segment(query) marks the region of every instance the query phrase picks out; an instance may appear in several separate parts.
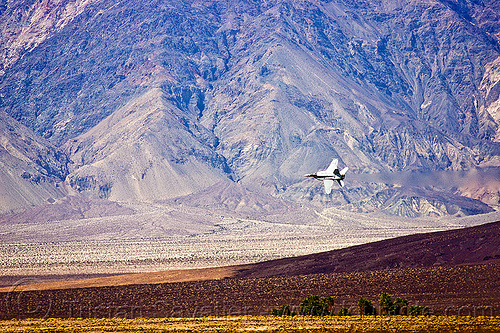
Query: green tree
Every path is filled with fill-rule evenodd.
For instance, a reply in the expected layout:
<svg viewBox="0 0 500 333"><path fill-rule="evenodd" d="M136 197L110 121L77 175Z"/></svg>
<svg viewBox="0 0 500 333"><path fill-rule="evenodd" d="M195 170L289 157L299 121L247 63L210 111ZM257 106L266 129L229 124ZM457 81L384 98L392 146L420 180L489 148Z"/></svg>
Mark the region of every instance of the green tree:
<svg viewBox="0 0 500 333"><path fill-rule="evenodd" d="M350 316L351 314L348 308L344 307L343 307L339 310L338 315L339 316Z"/></svg>
<svg viewBox="0 0 500 333"><path fill-rule="evenodd" d="M308 297L300 303L300 309L299 313L302 315L321 316L329 315L333 315L334 297L330 296L326 297L322 299L317 295L313 295Z"/></svg>
<svg viewBox="0 0 500 333"><path fill-rule="evenodd" d="M429 307L425 306L413 305L409 307L409 314L413 316L422 315L429 315Z"/></svg>
<svg viewBox="0 0 500 333"><path fill-rule="evenodd" d="M300 309L299 313L302 315L317 315L321 306L320 301L320 297L317 295L313 295L308 297L300 303Z"/></svg>
<svg viewBox="0 0 500 333"><path fill-rule="evenodd" d="M271 315L278 316L295 316L296 314L296 313L291 311L290 306L286 304L287 305L282 305L281 308L275 308L271 311Z"/></svg>
<svg viewBox="0 0 500 333"><path fill-rule="evenodd" d="M392 296L387 293L382 293L379 298L380 311L381 315L389 315L393 314L394 308L394 304L392 300Z"/></svg>
<svg viewBox="0 0 500 333"><path fill-rule="evenodd" d="M397 297L394 301L394 314L397 315L408 315L408 300L404 299L400 297Z"/></svg>
<svg viewBox="0 0 500 333"><path fill-rule="evenodd" d="M361 297L358 301L358 306L360 315L376 315L376 310L373 306L372 302L366 299L362 298Z"/></svg>
<svg viewBox="0 0 500 333"><path fill-rule="evenodd" d="M334 297L332 296L328 296L324 298L321 301L326 307L328 314L333 315L334 299Z"/></svg>

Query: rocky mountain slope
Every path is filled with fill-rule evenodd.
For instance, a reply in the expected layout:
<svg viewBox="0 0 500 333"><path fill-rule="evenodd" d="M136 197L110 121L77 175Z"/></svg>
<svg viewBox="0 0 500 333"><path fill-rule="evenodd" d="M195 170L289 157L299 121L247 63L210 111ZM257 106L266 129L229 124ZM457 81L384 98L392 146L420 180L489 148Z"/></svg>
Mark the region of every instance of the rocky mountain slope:
<svg viewBox="0 0 500 333"><path fill-rule="evenodd" d="M70 142L68 149L74 163L72 167L74 171L68 177L69 184L80 192L89 192L99 197L120 201L151 201L190 194L227 178L225 159L213 150L216 140L213 134L193 121L190 116L182 113L173 103L169 102L160 88L148 91L136 98L91 129Z"/></svg>
<svg viewBox="0 0 500 333"><path fill-rule="evenodd" d="M117 3L111 0L38 2L22 1L0 3L1 38L0 109L19 129L29 128L43 145L48 159L54 146L64 151L51 171L67 188L64 193L50 194L44 189L37 190L37 200L25 200L14 206L11 194L3 198L3 213L73 192L93 197L132 202L152 202L198 193L222 181L235 181L254 190L302 203L344 206L355 211L370 201L372 209L406 216L483 213L498 205L500 186L495 182L486 187L468 182L467 188L434 182L424 188L390 182L356 181L326 197L319 184L303 178L303 174L325 167L334 156L358 175L382 172L484 169L500 166L500 7L496 1L441 0L389 2L373 0L343 1L305 1L275 0L259 2L228 0L186 2L174 0L157 0L146 3L130 0ZM10 182L2 182L2 193L16 186L24 197L33 190L16 185L25 182L24 172L33 173L21 163L4 163L3 172L12 175ZM430 204L408 205L408 192L411 200ZM43 169L43 158L31 165ZM17 148L14 138L7 141ZM386 200L387 196L403 200ZM37 149L28 147L31 155Z"/></svg>
<svg viewBox="0 0 500 333"><path fill-rule="evenodd" d="M69 160L63 152L3 112L0 113L0 213L11 213L20 211L32 206L41 205L55 202L55 199L63 197L67 194L63 182L68 173L67 167Z"/></svg>

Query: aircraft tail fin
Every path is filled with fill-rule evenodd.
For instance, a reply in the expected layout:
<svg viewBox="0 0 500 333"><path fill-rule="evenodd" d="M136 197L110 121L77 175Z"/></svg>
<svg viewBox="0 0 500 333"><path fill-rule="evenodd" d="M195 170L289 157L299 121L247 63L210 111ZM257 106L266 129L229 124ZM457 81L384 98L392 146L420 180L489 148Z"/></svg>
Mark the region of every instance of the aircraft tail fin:
<svg viewBox="0 0 500 333"><path fill-rule="evenodd" d="M344 181L342 180L337 180L338 184L342 187L344 187Z"/></svg>
<svg viewBox="0 0 500 333"><path fill-rule="evenodd" d="M348 170L348 167L346 167L340 171L340 175L345 175Z"/></svg>

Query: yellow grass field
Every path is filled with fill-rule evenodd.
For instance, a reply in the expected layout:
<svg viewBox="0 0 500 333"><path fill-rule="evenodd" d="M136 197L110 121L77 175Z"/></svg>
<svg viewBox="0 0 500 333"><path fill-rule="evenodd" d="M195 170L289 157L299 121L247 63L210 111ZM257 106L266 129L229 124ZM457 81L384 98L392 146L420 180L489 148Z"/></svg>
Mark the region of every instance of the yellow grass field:
<svg viewBox="0 0 500 333"><path fill-rule="evenodd" d="M448 316L410 317L406 316L374 317L369 316L361 317L357 316L343 317L313 317L307 316L285 317L259 316L245 316L241 317L208 317L202 318L128 319L56 319L52 318L46 319L5 320L0 322L0 332L441 332L500 332L500 317L462 317Z"/></svg>

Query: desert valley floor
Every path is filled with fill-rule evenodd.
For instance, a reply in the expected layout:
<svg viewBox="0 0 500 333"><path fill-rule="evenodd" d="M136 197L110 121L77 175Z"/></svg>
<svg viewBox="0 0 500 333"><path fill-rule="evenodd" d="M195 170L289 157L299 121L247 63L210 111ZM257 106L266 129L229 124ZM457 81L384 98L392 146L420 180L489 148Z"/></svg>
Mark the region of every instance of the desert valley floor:
<svg viewBox="0 0 500 333"><path fill-rule="evenodd" d="M287 304L297 307L302 299L310 295L335 296L335 307L348 307L355 313L357 299L364 297L376 302L380 293L385 292L408 299L410 304L428 306L434 314L477 316L482 315L499 315L500 308L500 221L469 228L400 237L331 251L252 264L218 268L123 275L70 282L62 281L50 283L26 285L22 283L2 289L0 294L3 299L0 310L4 319L34 317L123 317L127 318L144 317L195 317L237 315L267 315L272 308Z"/></svg>

